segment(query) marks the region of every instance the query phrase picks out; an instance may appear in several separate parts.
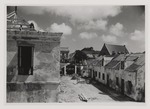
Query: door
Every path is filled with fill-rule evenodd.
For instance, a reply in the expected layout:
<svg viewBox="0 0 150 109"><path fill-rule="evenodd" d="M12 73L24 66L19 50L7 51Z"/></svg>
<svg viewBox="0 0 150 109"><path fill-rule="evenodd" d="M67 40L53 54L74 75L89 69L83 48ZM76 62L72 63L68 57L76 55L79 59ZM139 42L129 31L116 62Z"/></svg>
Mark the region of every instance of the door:
<svg viewBox="0 0 150 109"><path fill-rule="evenodd" d="M124 79L121 79L121 93L124 94Z"/></svg>
<svg viewBox="0 0 150 109"><path fill-rule="evenodd" d="M107 73L107 85L109 88L109 75Z"/></svg>
<svg viewBox="0 0 150 109"><path fill-rule="evenodd" d="M18 74L21 75L32 75L33 73L33 47L31 46L19 46L18 49Z"/></svg>

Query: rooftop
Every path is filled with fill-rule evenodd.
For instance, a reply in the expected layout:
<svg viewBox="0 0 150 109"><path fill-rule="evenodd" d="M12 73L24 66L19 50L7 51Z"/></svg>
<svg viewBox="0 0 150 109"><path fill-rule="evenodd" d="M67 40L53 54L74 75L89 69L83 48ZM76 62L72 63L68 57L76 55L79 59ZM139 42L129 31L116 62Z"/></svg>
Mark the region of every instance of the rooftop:
<svg viewBox="0 0 150 109"><path fill-rule="evenodd" d="M136 60L133 64L125 69L125 71L129 71L132 72L136 71L142 66L145 64L145 54L144 54Z"/></svg>
<svg viewBox="0 0 150 109"><path fill-rule="evenodd" d="M114 52L116 54L120 53L120 54L124 53L125 54L129 53L125 45L114 45L108 44L104 44L104 45L107 49L110 54L112 54Z"/></svg>
<svg viewBox="0 0 150 109"><path fill-rule="evenodd" d="M118 66L120 63L120 61L124 61L126 56L125 54L118 54L120 55L116 55L109 63L104 66L107 68L118 68Z"/></svg>
<svg viewBox="0 0 150 109"><path fill-rule="evenodd" d="M26 39L31 40L29 39L36 40L43 39L43 41L46 37L46 39L50 39L54 41L59 41L60 39L60 35L61 37L63 33L61 32L56 33L48 32L37 31L34 29L34 25L32 24L30 24L24 19L19 16L18 16L16 8L15 7L15 11L12 12L7 15L7 38L10 39L21 39L25 40Z"/></svg>

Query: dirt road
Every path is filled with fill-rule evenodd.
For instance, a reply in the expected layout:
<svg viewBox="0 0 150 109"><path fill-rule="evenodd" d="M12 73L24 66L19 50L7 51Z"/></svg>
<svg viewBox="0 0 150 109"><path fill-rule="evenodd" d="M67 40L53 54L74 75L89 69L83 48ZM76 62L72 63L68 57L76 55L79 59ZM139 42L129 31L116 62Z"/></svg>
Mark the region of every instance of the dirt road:
<svg viewBox="0 0 150 109"><path fill-rule="evenodd" d="M59 103L70 102L85 102L79 99L79 94L81 94L81 93L87 98L88 102L119 102L123 101L127 102L131 102L132 101L128 98L120 95L114 92L109 90L109 91L104 87L102 85L98 85L98 88L96 85L84 83L77 83L77 80L71 80L71 77L67 76L62 76L61 79L61 83L59 87L58 101ZM117 98L118 96L118 100ZM100 86L102 87L99 87Z"/></svg>

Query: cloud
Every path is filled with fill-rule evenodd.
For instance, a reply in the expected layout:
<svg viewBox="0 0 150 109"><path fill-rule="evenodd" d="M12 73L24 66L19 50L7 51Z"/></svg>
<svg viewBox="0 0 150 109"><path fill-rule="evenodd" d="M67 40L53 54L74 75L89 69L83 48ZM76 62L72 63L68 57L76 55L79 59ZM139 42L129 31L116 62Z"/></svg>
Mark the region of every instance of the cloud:
<svg viewBox="0 0 150 109"><path fill-rule="evenodd" d="M25 7L21 7L19 8L29 14L43 14L45 12L49 12L53 14L55 14L59 16L64 16L70 18L71 21L76 22L80 22L78 23L84 22L88 22L92 20L104 19L110 16L111 17L113 17L117 15L121 12L121 7L119 6L57 6L41 7L36 7L38 6L31 7L27 7L23 6Z"/></svg>
<svg viewBox="0 0 150 109"><path fill-rule="evenodd" d="M83 24L79 26L79 29L83 28L87 30L91 29L100 30L106 30L106 26L108 22L105 20L100 20L92 21L92 20L87 23Z"/></svg>
<svg viewBox="0 0 150 109"><path fill-rule="evenodd" d="M30 24L31 23L35 24L34 25L34 27L36 31L39 31L44 32L44 30L38 26L38 25L35 21L31 20L27 22Z"/></svg>
<svg viewBox="0 0 150 109"><path fill-rule="evenodd" d="M111 26L109 30L111 34L112 33L114 35L122 37L123 33L124 35L123 28L124 28L122 24L120 23L116 23L116 24Z"/></svg>
<svg viewBox="0 0 150 109"><path fill-rule="evenodd" d="M76 42L76 39L73 38L72 41L75 42Z"/></svg>
<svg viewBox="0 0 150 109"><path fill-rule="evenodd" d="M64 23L60 24L60 25L56 23L53 23L51 26L46 29L47 31L54 32L63 32L63 35L68 35L72 34L72 28Z"/></svg>
<svg viewBox="0 0 150 109"><path fill-rule="evenodd" d="M97 37L97 35L98 34L94 33L83 32L79 34L79 37L83 39L91 39Z"/></svg>
<svg viewBox="0 0 150 109"><path fill-rule="evenodd" d="M139 41L143 39L144 39L145 35L144 31L135 30L134 32L130 34L131 41L132 40L138 41L139 39Z"/></svg>
<svg viewBox="0 0 150 109"><path fill-rule="evenodd" d="M115 43L117 42L117 38L115 36L107 35L108 36L102 35L102 39L104 42L108 42Z"/></svg>

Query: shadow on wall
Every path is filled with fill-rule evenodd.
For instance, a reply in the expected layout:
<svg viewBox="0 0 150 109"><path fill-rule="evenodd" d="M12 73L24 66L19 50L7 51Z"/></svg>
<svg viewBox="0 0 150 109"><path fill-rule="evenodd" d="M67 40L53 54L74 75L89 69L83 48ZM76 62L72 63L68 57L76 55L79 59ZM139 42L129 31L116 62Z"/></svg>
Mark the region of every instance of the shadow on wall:
<svg viewBox="0 0 150 109"><path fill-rule="evenodd" d="M11 56L14 55L12 53L8 53L7 56L8 56L7 59L9 59L8 62L9 60L11 61L7 63L9 63L7 66L7 82L17 81L22 82L26 81L29 75L25 75L21 76L23 75L18 75L18 71L17 66L18 68L17 64L18 66L18 61L17 56L18 56L16 52L15 55L13 57ZM12 57L12 59L10 58Z"/></svg>
<svg viewBox="0 0 150 109"><path fill-rule="evenodd" d="M17 72L16 71L17 70L17 53L15 53L15 55L12 57L13 54L10 53L7 53L7 58L8 60L7 60L7 63L10 63L7 65L7 82L11 82L14 77L16 75ZM10 62L9 62L10 59ZM11 58L12 57L12 58Z"/></svg>

